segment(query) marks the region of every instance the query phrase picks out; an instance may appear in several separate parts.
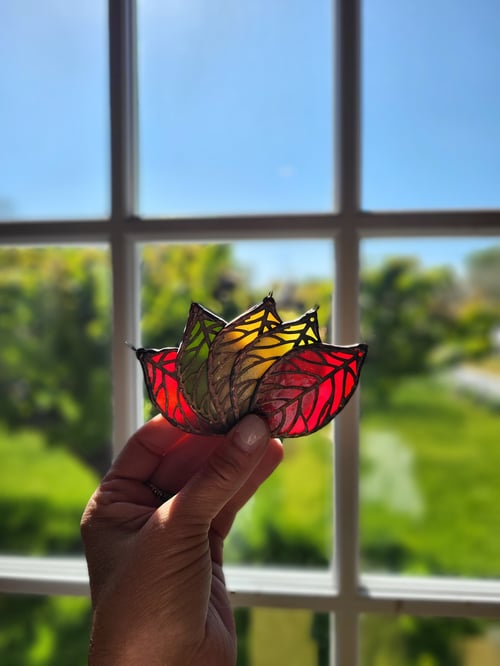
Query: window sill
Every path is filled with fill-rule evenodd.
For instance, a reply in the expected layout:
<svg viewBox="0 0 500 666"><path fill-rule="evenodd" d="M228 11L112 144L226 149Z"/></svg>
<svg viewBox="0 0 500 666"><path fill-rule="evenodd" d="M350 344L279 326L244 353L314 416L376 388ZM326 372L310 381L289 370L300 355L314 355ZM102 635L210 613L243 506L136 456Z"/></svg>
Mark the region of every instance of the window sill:
<svg viewBox="0 0 500 666"><path fill-rule="evenodd" d="M407 613L412 614L458 616L500 617L500 581L450 578L364 574L357 592L351 596L336 589L332 573L328 570L320 570L268 567L226 566L226 578L234 606L265 606L295 608L307 608L318 611L334 612L347 603L359 613L372 612L395 614ZM80 557L47 558L19 556L0 556L0 592L15 594L65 595L87 596L89 589L86 561Z"/></svg>

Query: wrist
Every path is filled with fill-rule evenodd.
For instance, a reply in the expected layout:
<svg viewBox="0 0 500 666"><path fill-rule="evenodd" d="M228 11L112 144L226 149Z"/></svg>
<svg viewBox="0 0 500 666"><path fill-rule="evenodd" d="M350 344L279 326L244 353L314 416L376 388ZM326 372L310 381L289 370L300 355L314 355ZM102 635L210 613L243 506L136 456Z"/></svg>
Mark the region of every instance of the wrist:
<svg viewBox="0 0 500 666"><path fill-rule="evenodd" d="M169 640L165 630L158 634L153 627L139 627L136 621L131 622L130 627L116 621L111 618L102 623L97 620L95 613L89 648L88 666L136 666L141 663L150 666L186 666L193 663L190 657L186 654L179 654L179 642L173 639Z"/></svg>

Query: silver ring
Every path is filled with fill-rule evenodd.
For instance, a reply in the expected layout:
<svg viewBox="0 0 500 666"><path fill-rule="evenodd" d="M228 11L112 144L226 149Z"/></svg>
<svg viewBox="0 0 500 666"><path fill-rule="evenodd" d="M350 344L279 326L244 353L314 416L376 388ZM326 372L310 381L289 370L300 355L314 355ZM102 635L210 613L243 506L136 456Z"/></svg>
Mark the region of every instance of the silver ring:
<svg viewBox="0 0 500 666"><path fill-rule="evenodd" d="M174 495L171 493L169 493L163 490L151 482L147 481L145 484L152 492L156 497L160 499L164 502L168 501Z"/></svg>

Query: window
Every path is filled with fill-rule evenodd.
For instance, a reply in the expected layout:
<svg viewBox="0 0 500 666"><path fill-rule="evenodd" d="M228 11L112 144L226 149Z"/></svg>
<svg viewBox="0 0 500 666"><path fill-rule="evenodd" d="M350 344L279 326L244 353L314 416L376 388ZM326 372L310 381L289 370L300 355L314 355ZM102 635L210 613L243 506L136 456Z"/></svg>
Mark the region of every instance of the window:
<svg viewBox="0 0 500 666"><path fill-rule="evenodd" d="M498 194L498 9L468 2L409 5L392 0L284 1L241 3L134 0L64 4L26 1L1 7L0 210L0 381L5 397L0 408L0 509L8 519L0 531L2 611L11 621L0 637L1 663L73 663L83 659L88 618L86 570L78 542L78 517L101 472L148 412L137 362L123 340L155 345L176 344L192 298L229 317L273 289L281 310L292 313L319 303L324 338L343 345L365 339L371 344L359 394L333 425L309 440L286 443L287 460L240 516L228 545L227 581L234 595L243 664L280 663L272 648L280 640L282 664L332 665L488 663L498 662L500 544L497 537L500 352L500 217ZM167 305L172 314L167 323L159 314Z"/></svg>

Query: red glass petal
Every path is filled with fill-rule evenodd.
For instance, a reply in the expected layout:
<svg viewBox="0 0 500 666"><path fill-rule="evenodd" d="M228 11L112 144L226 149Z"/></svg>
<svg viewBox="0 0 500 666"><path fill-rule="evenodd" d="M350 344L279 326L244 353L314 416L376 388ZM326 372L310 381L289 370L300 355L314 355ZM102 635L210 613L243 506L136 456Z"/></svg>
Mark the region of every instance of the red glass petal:
<svg viewBox="0 0 500 666"><path fill-rule="evenodd" d="M297 437L311 433L325 426L341 411L355 391L359 378L361 368L367 354L367 346L363 344L350 347L337 347L322 343L294 349L271 367L262 378L252 402L251 411L263 416L268 422L272 435L278 437Z"/></svg>
<svg viewBox="0 0 500 666"><path fill-rule="evenodd" d="M197 415L188 403L180 390L176 372L177 348L153 349L145 349L141 348L135 351L143 370L146 385L150 399L168 421L183 430L191 433L208 435L215 434L213 426Z"/></svg>
<svg viewBox="0 0 500 666"><path fill-rule="evenodd" d="M257 338L240 352L234 364L231 377L231 398L236 419L240 418L249 411L252 398L261 378L272 365L293 349L321 342L317 317L317 311L313 309L308 311L298 319L284 323Z"/></svg>

